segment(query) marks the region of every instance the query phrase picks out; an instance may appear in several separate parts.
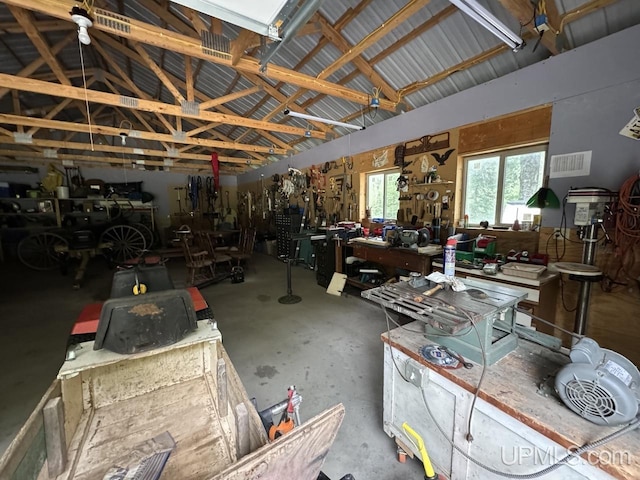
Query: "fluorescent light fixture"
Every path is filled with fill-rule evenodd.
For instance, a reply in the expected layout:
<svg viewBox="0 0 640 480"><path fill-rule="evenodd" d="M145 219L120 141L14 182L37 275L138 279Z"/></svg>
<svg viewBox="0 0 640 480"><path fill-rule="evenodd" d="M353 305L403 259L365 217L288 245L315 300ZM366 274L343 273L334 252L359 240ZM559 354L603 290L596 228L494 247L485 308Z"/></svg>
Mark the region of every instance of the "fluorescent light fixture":
<svg viewBox="0 0 640 480"><path fill-rule="evenodd" d="M277 24L280 12L287 4L289 0L176 0L174 2L222 20L279 41Z"/></svg>
<svg viewBox="0 0 640 480"><path fill-rule="evenodd" d="M477 0L451 0L449 1L461 10L510 47L515 51L519 50L524 44L524 40L514 33L504 24L499 20L490 12L477 2Z"/></svg>
<svg viewBox="0 0 640 480"><path fill-rule="evenodd" d="M302 113L295 112L288 109L284 109L284 114L290 116L304 119L343 127L355 130L363 130L366 128L362 126L336 121Z"/></svg>

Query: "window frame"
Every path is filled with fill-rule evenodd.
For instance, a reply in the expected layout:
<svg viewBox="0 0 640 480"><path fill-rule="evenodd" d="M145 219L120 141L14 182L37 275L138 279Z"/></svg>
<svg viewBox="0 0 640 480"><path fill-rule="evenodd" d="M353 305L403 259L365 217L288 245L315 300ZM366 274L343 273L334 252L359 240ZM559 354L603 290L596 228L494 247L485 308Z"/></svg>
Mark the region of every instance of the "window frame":
<svg viewBox="0 0 640 480"><path fill-rule="evenodd" d="M490 225L507 226L512 224L501 222L504 207L503 202L503 193L506 157L544 151L543 180L544 185L544 177L547 173L548 155L548 143L540 143L542 144L529 145L514 147L486 152L478 154L463 155L462 182L461 216L465 215L465 209L467 193L467 174L469 161L484 159L499 156L498 187L496 193L496 211L492 222L490 220ZM480 223L473 223L472 226L478 226Z"/></svg>
<svg viewBox="0 0 640 480"><path fill-rule="evenodd" d="M392 168L367 172L366 171L365 178L365 200L368 209L370 205L369 199L370 197L369 188L369 177L376 175L383 175L383 209L386 209L386 200L387 196L386 177L388 175L396 175L399 177L401 174L401 169L397 168ZM383 211L383 221L391 221L389 220L397 221L397 212L391 212L392 216L388 217L384 215L385 212ZM394 192L399 196L401 193L394 189ZM372 212L372 218L377 218L379 217L374 217Z"/></svg>

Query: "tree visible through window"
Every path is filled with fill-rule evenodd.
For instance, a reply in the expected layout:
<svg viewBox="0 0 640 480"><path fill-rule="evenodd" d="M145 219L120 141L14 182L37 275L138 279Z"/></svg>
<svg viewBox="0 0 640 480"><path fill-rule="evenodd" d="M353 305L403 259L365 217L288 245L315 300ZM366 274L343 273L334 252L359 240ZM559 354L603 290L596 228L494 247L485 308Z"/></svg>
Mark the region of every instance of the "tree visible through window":
<svg viewBox="0 0 640 480"><path fill-rule="evenodd" d="M546 152L546 145L469 157L465 159L464 209L462 215L468 215L470 224L476 225L483 221L487 221L492 224L512 224L517 217L519 221L531 220L533 215L541 213L539 209L526 207L526 202L542 185L543 181Z"/></svg>
<svg viewBox="0 0 640 480"><path fill-rule="evenodd" d="M370 209L372 218L381 218L387 220L391 220L396 219L399 206L399 193L396 188L397 180L400 175L398 170L367 174L367 188L366 195L368 208Z"/></svg>

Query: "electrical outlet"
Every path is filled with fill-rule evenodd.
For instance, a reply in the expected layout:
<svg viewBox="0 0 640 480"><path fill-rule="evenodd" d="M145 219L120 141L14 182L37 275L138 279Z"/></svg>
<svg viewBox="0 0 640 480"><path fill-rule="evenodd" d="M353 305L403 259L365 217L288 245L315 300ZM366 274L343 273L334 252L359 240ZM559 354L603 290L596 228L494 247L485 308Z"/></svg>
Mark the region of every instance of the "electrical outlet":
<svg viewBox="0 0 640 480"><path fill-rule="evenodd" d="M558 227L554 227L554 237L556 238L565 239L569 239L571 230L570 228L566 228L562 229Z"/></svg>
<svg viewBox="0 0 640 480"><path fill-rule="evenodd" d="M416 386L420 388L426 383L426 372L424 366L412 360L408 360L405 366L405 376L407 380L408 380Z"/></svg>

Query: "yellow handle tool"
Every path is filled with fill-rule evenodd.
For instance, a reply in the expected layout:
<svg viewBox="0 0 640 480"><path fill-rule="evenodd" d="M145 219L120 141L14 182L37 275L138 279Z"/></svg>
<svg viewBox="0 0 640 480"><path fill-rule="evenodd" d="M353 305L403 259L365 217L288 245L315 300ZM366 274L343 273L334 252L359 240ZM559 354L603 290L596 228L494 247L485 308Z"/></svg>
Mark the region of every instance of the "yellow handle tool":
<svg viewBox="0 0 640 480"><path fill-rule="evenodd" d="M403 430L415 440L415 444L417 447L421 456L425 472L425 479L429 480L433 479L437 479L438 477L434 470L429 457L422 438L417 432L415 432L405 421L402 425Z"/></svg>

